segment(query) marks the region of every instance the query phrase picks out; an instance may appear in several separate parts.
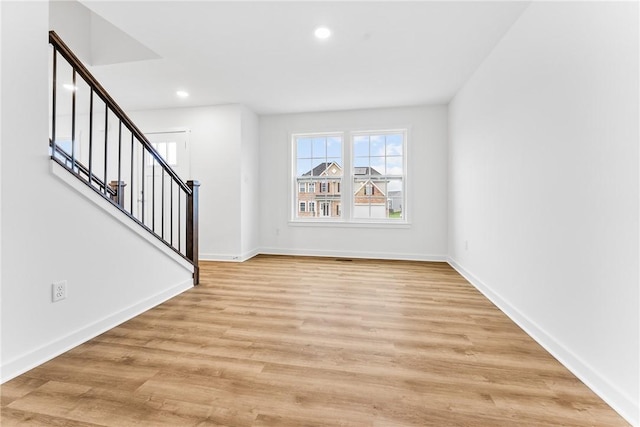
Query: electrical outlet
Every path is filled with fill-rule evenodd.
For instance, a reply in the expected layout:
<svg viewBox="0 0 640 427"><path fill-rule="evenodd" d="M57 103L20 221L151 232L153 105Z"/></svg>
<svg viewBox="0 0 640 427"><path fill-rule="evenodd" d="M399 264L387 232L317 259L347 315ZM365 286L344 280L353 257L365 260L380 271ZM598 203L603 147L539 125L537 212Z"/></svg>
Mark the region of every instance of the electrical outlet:
<svg viewBox="0 0 640 427"><path fill-rule="evenodd" d="M52 302L56 302L65 299L67 295L67 282L65 281L60 281L52 284Z"/></svg>

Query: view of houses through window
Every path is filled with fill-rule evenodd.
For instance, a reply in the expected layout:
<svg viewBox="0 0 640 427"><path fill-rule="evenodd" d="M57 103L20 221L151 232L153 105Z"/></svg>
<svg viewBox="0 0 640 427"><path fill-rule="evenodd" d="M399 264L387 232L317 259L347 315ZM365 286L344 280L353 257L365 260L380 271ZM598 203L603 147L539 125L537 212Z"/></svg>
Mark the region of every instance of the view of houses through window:
<svg viewBox="0 0 640 427"><path fill-rule="evenodd" d="M343 140L342 135L313 135L295 137L296 153L296 170L298 211L297 218L314 218L318 217L341 218L341 186L343 175Z"/></svg>
<svg viewBox="0 0 640 427"><path fill-rule="evenodd" d="M367 132L352 135L353 157L354 206L352 214L353 218L373 218L377 219L386 218L399 219L403 218L404 163L403 159L404 133L395 132L389 133L375 133Z"/></svg>
<svg viewBox="0 0 640 427"><path fill-rule="evenodd" d="M345 145L343 134L328 134L294 135L293 140L295 153L294 160L295 175L294 198L296 207L294 218L299 219L316 218L341 219L343 215L343 204L348 204L350 217L356 219L403 219L404 193L404 155L405 131L390 131L388 132L360 132L351 134ZM349 150L350 165L345 167L343 148ZM343 191L345 175L351 187L346 195Z"/></svg>

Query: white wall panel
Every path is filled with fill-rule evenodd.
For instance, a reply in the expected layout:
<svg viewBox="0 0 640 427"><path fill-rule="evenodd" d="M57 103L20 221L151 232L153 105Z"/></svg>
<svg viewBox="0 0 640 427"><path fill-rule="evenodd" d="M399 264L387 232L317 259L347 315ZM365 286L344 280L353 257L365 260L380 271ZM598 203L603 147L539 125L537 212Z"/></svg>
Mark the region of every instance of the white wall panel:
<svg viewBox="0 0 640 427"><path fill-rule="evenodd" d="M638 2L533 2L450 104L449 254L455 265L533 336L630 421L638 423L639 340L638 159Z"/></svg>

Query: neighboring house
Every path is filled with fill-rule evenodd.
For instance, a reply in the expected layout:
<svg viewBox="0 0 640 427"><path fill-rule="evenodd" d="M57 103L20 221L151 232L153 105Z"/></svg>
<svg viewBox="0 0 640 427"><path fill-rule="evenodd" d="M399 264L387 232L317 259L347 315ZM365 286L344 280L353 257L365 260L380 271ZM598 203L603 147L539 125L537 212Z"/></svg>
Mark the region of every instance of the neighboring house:
<svg viewBox="0 0 640 427"><path fill-rule="evenodd" d="M341 217L341 189L343 170L341 166L334 162L322 162L297 179L298 191L297 217L301 218L322 217ZM354 187L354 217L381 218L387 218L391 210L387 209L388 200L386 194L387 181L379 178L381 174L372 167L356 167L354 171L355 182ZM398 201L396 210L401 210L401 205ZM401 192L396 190L399 196L401 201Z"/></svg>
<svg viewBox="0 0 640 427"><path fill-rule="evenodd" d="M343 174L343 170L341 166L334 162L325 162L318 165L298 178L298 217L302 218L317 217L341 217L341 183Z"/></svg>
<svg viewBox="0 0 640 427"><path fill-rule="evenodd" d="M381 175L377 170L371 167L356 167L354 170L355 183L354 190L354 211L353 216L356 218L388 218L387 206L387 199L386 195L387 191L387 180L379 178Z"/></svg>
<svg viewBox="0 0 640 427"><path fill-rule="evenodd" d="M402 205L402 191L389 191L387 195L388 197L388 208L390 214L397 213L401 213L403 208Z"/></svg>

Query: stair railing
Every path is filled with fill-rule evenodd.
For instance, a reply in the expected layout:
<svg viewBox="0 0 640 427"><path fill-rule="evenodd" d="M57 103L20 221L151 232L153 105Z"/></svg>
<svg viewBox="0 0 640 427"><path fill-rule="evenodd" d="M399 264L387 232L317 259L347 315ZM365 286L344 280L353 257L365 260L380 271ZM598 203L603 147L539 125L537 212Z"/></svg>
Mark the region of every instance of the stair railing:
<svg viewBox="0 0 640 427"><path fill-rule="evenodd" d="M184 182L153 145L124 112L71 50L53 30L49 32L49 41L52 47L51 76L51 106L50 147L51 159L67 170L115 206L124 214L145 229L194 266L194 284L199 284L198 249L198 194L199 182L192 180Z"/></svg>

